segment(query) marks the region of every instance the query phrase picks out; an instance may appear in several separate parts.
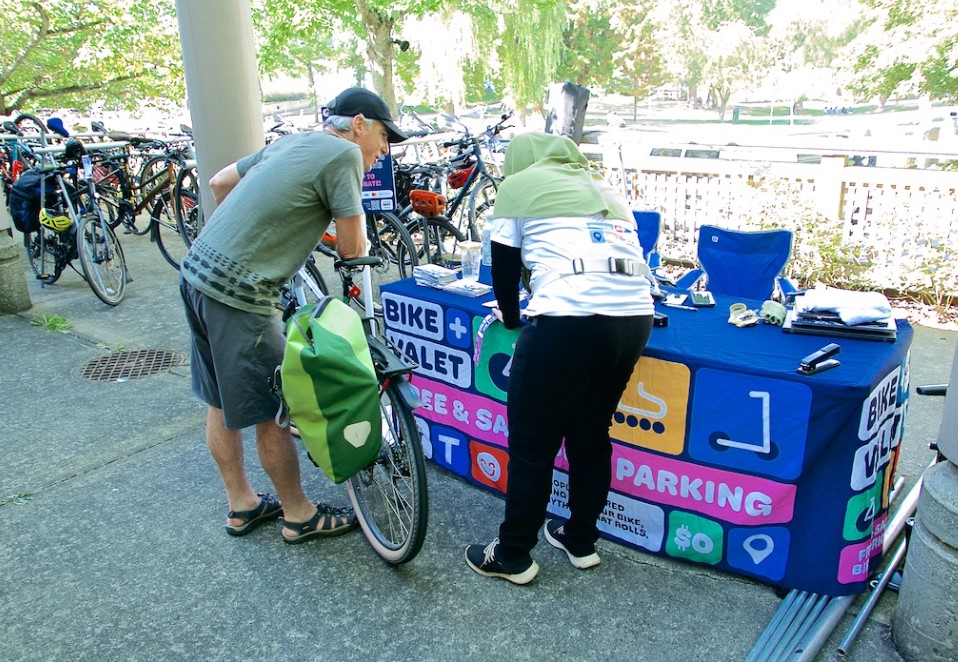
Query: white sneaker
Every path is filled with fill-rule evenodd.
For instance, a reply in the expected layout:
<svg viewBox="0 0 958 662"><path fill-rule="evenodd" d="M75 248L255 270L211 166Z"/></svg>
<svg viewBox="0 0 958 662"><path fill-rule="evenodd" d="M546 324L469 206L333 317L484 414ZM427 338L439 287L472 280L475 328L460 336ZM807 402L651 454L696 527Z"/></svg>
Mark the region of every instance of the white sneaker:
<svg viewBox="0 0 958 662"><path fill-rule="evenodd" d="M602 561L594 548L592 553L582 556L576 556L568 550L561 540L564 536L564 524L558 520L548 520L543 529L545 538L550 545L565 552L573 566L579 569L587 569L597 565Z"/></svg>

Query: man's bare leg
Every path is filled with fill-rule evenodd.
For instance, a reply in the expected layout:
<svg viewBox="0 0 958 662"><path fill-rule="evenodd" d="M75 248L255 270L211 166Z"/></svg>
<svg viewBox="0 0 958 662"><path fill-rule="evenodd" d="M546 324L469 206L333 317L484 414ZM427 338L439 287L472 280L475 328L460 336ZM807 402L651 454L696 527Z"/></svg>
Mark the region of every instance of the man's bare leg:
<svg viewBox="0 0 958 662"><path fill-rule="evenodd" d="M257 425L256 430L258 452L261 464L271 480L283 505L283 518L291 522L307 522L316 514L316 507L308 498L302 488L299 458L288 428L281 428L272 421L267 421Z"/></svg>
<svg viewBox="0 0 958 662"><path fill-rule="evenodd" d="M206 439L209 450L217 465L226 489L230 510L242 512L254 509L259 504L260 498L249 483L245 468L242 434L241 430L226 429L222 409L209 406L207 416ZM229 525L238 526L244 525L244 521L233 518L228 520Z"/></svg>

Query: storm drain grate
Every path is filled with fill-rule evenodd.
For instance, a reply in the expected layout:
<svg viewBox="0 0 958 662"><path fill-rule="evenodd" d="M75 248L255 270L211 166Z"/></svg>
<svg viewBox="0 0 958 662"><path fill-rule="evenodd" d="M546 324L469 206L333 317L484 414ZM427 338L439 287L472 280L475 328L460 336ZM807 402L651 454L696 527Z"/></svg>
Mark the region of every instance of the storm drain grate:
<svg viewBox="0 0 958 662"><path fill-rule="evenodd" d="M121 351L98 358L88 362L82 371L82 377L94 381L124 381L154 375L173 367L185 364L187 359L181 354L170 350L147 349L143 350Z"/></svg>

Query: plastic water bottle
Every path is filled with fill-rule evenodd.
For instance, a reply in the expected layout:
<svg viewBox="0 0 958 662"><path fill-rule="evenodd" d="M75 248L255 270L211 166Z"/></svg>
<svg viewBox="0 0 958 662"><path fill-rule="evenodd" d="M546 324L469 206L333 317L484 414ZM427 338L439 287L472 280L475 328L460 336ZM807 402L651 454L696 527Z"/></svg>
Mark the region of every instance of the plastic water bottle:
<svg viewBox="0 0 958 662"><path fill-rule="evenodd" d="M492 220L487 218L482 230L482 258L481 256L482 265L487 266L491 266L492 261L491 250L491 228L489 222Z"/></svg>

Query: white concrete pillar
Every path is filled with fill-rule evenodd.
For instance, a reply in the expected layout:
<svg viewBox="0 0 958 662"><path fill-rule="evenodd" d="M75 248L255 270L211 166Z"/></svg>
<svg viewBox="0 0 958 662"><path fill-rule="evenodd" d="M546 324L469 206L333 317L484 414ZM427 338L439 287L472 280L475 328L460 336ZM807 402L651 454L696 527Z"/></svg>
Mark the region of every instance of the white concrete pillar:
<svg viewBox="0 0 958 662"><path fill-rule="evenodd" d="M215 207L208 184L210 178L222 167L262 147L264 143L261 100L250 6L248 0L177 0L176 5L186 80L188 102L196 148L203 209L207 219Z"/></svg>
<svg viewBox="0 0 958 662"><path fill-rule="evenodd" d="M952 662L958 658L958 465L958 429L958 358L955 354L938 437L938 446L943 460L926 470L923 477L921 492L917 508L915 525L910 537L893 624L893 635L899 651L909 662Z"/></svg>
<svg viewBox="0 0 958 662"><path fill-rule="evenodd" d="M15 239L8 236L8 231L12 226L12 221L5 203L0 199L0 314L7 314L21 312L32 307L31 301L25 277L25 267L21 257L24 250L20 235L15 233Z"/></svg>

